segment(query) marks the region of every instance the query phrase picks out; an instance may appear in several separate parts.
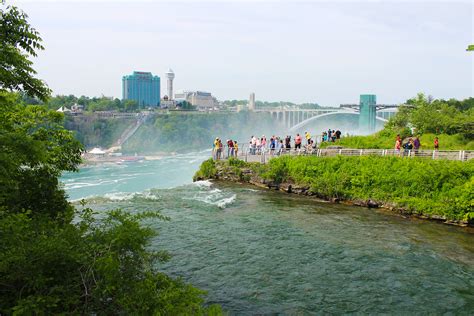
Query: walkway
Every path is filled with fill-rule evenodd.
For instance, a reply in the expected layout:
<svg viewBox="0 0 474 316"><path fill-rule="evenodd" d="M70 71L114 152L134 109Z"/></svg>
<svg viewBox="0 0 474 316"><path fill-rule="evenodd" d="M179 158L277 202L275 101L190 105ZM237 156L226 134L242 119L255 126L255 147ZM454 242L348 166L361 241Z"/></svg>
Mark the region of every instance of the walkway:
<svg viewBox="0 0 474 316"><path fill-rule="evenodd" d="M239 149L237 157L235 158L248 162L254 162L267 163L271 158L287 155L295 156L310 155L319 157L342 156L397 156L407 158L442 159L449 160L467 161L474 158L474 150L461 150L457 151L453 150L417 150L419 151L411 150L404 152L402 149L399 153L393 149L347 149L343 148L337 149L330 148L320 149L315 149L311 151L304 149L298 150L292 149L288 151L284 150L280 155L267 149L255 154L252 154L250 148L246 147L247 148ZM221 159L226 159L232 156L227 147L224 147Z"/></svg>

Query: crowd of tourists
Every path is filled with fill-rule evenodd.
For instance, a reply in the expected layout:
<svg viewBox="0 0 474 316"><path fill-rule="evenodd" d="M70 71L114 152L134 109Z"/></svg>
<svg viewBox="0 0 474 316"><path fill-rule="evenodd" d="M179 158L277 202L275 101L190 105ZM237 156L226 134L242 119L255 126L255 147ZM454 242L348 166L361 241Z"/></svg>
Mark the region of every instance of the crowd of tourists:
<svg viewBox="0 0 474 316"><path fill-rule="evenodd" d="M419 138L418 136L414 137L409 137L407 141L404 144L403 141L400 136L399 133L396 137L395 144L395 152L400 155L407 155L412 152L414 152L414 154L418 153L421 147L421 143ZM435 151L439 150L439 141L438 137L435 137L434 142L434 149ZM402 151L403 148L403 153Z"/></svg>
<svg viewBox="0 0 474 316"><path fill-rule="evenodd" d="M213 153L214 159L218 160L222 158L224 147L225 147L220 138L216 137L213 144ZM226 142L227 150L227 157L237 157L239 148L239 143L235 140L228 139Z"/></svg>
<svg viewBox="0 0 474 316"><path fill-rule="evenodd" d="M271 155L280 155L289 152L293 149L297 151L308 153L312 153L316 151L318 147L318 139L312 137L309 132L305 132L302 136L298 132L295 136L287 135L283 137L273 135L269 140L264 134L260 137L252 135L248 143L248 154L253 155L259 155L263 153L267 153ZM213 143L213 153L214 159L218 160L227 157L237 157L239 152L239 144L236 140L228 139L224 144L218 136ZM406 141L402 140L401 136L397 134L395 142L395 153L401 156L412 155L416 155L422 146L418 136L413 137L409 137ZM319 142L337 142L341 137L341 131L330 129L321 133ZM434 147L435 151L439 150L439 141L437 136L434 140ZM226 156L224 150L226 150Z"/></svg>
<svg viewBox="0 0 474 316"><path fill-rule="evenodd" d="M263 153L268 153L271 155L279 155L285 152L289 152L293 149L296 151L302 151L311 153L317 150L318 144L316 137L313 138L309 132L305 132L304 135L296 134L296 136L287 135L283 137L273 135L268 139L264 134L260 137L252 135L248 143L248 154L253 155L259 155ZM224 144L221 139L217 137L214 142L213 147L213 157L218 160L224 157L225 153L225 147L227 152L227 157L237 157L239 149L239 145L237 141L230 139L228 139ZM341 138L341 132L329 129L321 134L320 142L335 142Z"/></svg>
<svg viewBox="0 0 474 316"><path fill-rule="evenodd" d="M341 138L341 134L342 134L340 130L334 130L328 129L328 131L324 131L322 134L322 141L325 142L335 142Z"/></svg>

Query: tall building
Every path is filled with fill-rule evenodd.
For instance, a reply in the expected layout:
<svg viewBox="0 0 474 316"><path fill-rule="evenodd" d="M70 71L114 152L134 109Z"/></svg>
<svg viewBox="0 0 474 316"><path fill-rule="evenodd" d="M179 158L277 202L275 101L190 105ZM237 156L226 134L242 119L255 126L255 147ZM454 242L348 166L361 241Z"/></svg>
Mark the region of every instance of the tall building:
<svg viewBox="0 0 474 316"><path fill-rule="evenodd" d="M167 92L168 100L172 100L173 98L173 81L175 77L175 75L172 69L170 69L166 72L167 82Z"/></svg>
<svg viewBox="0 0 474 316"><path fill-rule="evenodd" d="M251 93L250 95L248 109L249 107L249 111L255 111L256 106L255 105L255 93Z"/></svg>
<svg viewBox="0 0 474 316"><path fill-rule="evenodd" d="M359 131L362 133L372 133L375 131L376 123L376 95L366 94L368 95L360 95L359 116Z"/></svg>
<svg viewBox="0 0 474 316"><path fill-rule="evenodd" d="M123 76L122 81L122 100L135 100L140 107L155 106L160 106L160 77L156 76L153 76L151 72L144 72L134 71L132 75Z"/></svg>

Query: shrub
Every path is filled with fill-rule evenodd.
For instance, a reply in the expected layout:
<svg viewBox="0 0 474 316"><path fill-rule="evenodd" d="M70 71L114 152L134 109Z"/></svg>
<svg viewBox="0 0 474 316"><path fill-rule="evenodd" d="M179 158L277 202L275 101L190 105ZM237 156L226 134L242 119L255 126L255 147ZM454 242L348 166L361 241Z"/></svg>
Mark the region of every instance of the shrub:
<svg viewBox="0 0 474 316"><path fill-rule="evenodd" d="M269 164L262 166L258 173L264 178L279 183L290 180L302 185L309 186L311 191L327 198L362 199L372 199L381 202L391 202L418 213L443 216L449 219L472 221L474 210L474 159L466 162L441 160L404 159L397 157L378 157L374 156L350 157L325 157L303 156L295 157L285 156L269 160Z"/></svg>
<svg viewBox="0 0 474 316"><path fill-rule="evenodd" d="M205 179L210 179L215 177L217 173L216 165L214 160L211 158L202 163L199 170L197 171L193 177L194 182L195 181Z"/></svg>

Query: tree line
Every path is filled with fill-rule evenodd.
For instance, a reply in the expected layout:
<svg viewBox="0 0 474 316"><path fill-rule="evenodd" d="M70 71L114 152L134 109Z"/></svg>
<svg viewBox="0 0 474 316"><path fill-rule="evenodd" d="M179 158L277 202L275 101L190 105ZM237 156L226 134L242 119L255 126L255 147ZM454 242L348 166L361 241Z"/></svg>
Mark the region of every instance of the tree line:
<svg viewBox="0 0 474 316"><path fill-rule="evenodd" d="M50 90L44 82L36 77L30 58L43 48L39 34L29 23L26 14L19 9L0 2L0 149L0 272L0 315L82 314L197 315L222 313L219 306L204 307L204 292L178 279L172 278L160 271L160 264L171 257L164 251L149 251L149 244L158 232L144 223L165 219L157 212L127 213L120 210L114 210L99 214L84 204L77 208L70 204L59 179L63 171L77 171L84 147L71 133L63 128L63 114L53 111L42 105L26 105L21 101L25 94L45 104L50 104Z"/></svg>

